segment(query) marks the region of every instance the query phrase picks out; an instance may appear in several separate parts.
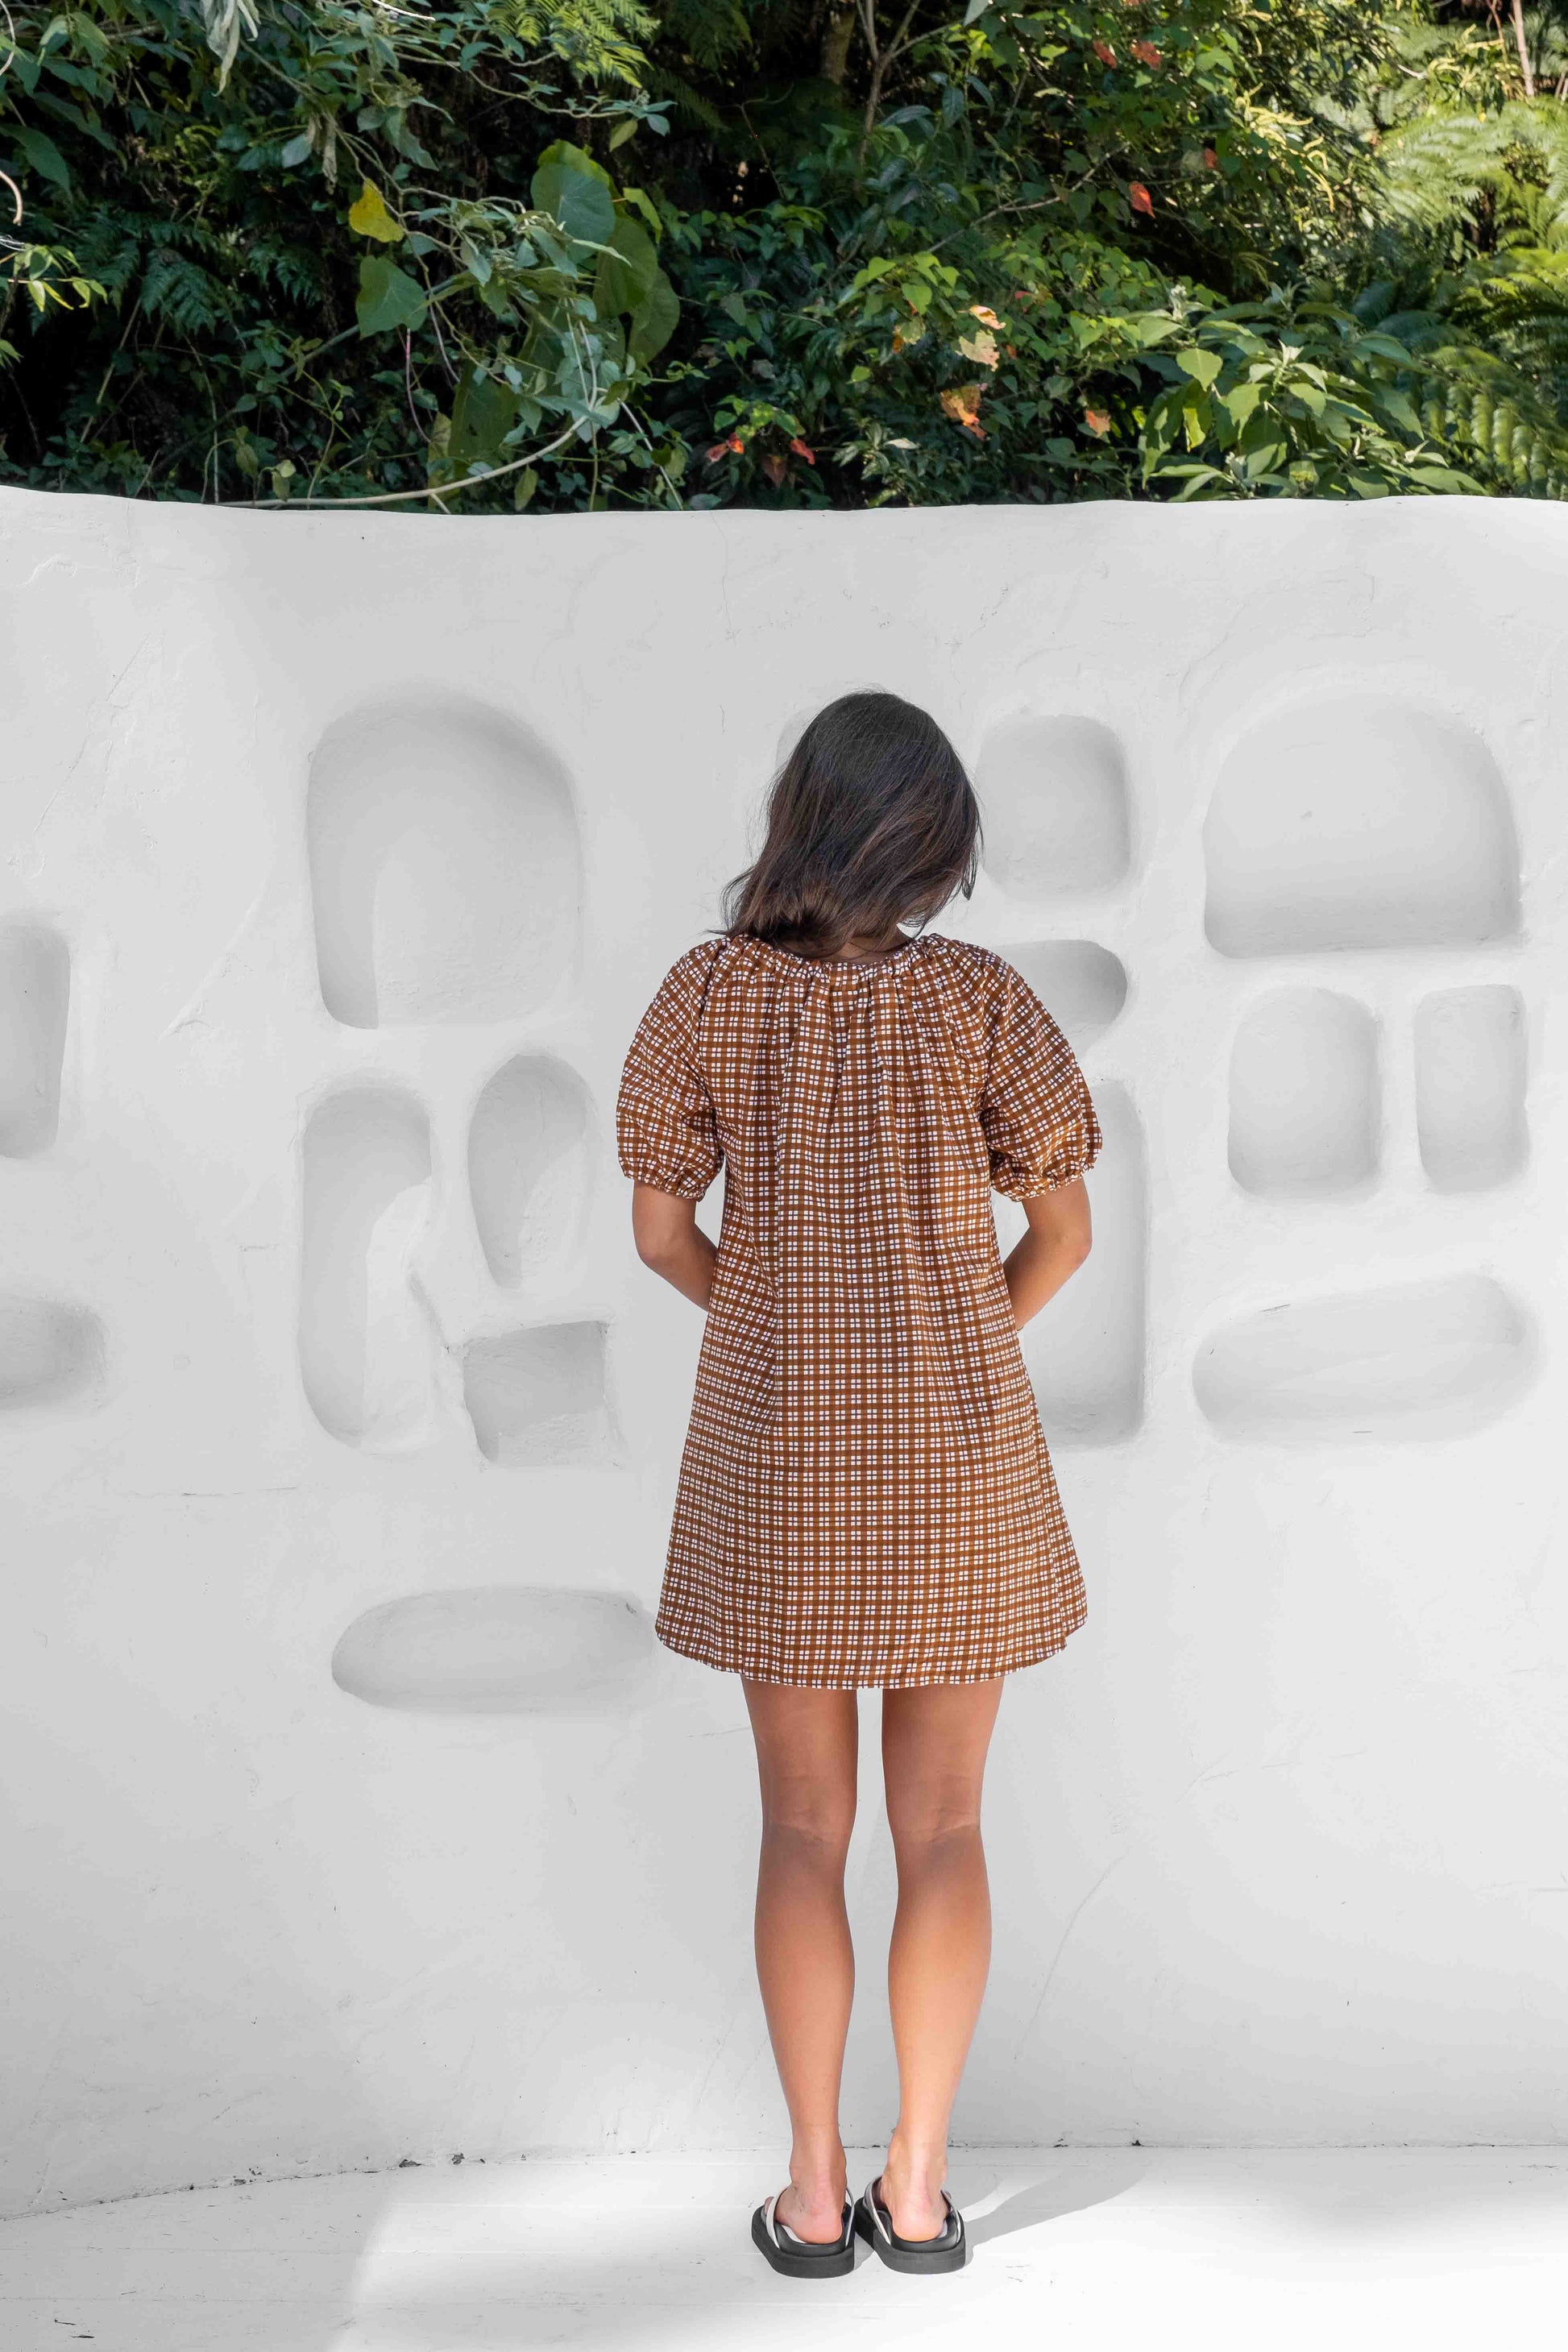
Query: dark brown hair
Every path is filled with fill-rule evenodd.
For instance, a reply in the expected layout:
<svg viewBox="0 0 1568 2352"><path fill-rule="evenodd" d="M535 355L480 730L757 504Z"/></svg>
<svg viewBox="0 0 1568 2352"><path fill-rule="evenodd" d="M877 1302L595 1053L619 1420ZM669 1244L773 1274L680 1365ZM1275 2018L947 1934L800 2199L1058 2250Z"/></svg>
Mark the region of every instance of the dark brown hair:
<svg viewBox="0 0 1568 2352"><path fill-rule="evenodd" d="M981 841L980 812L969 778L946 736L926 711L889 692L868 690L846 694L827 705L809 722L774 779L768 800L765 840L752 866L731 880L723 893L724 927L809 957L835 956L854 938L892 947L901 925L922 926L958 890L970 897L977 873Z"/></svg>

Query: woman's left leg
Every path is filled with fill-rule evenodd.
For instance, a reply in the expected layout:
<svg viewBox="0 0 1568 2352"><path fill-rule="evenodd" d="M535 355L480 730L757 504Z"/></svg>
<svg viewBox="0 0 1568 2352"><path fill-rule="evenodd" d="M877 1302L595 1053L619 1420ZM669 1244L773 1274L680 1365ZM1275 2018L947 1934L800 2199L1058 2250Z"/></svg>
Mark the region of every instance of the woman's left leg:
<svg viewBox="0 0 1568 2352"><path fill-rule="evenodd" d="M844 1870L856 1813L858 1731L858 1693L753 1683L742 1678L757 1747L763 1821L755 1913L755 1959L773 2048L793 2127L790 2186L778 2198L777 2217L803 2238L825 2242L839 2236L846 2188L846 2158L838 2125L838 2098L854 1982L854 1958L844 1895Z"/></svg>

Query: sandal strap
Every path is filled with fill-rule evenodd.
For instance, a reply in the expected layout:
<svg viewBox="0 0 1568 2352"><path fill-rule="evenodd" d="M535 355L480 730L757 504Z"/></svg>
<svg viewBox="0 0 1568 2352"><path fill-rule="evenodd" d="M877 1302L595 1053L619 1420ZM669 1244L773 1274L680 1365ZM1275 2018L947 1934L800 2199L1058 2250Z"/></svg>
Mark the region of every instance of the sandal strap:
<svg viewBox="0 0 1568 2352"><path fill-rule="evenodd" d="M880 2175L867 2185L866 2199L875 2224L890 2245L894 2235L891 2229L890 2213L879 2193ZM953 2221L956 2210L949 2192L943 2188L942 2192L946 2208L946 2215L942 2231L933 2234L937 2237L945 2236L949 2226ZM918 2244L922 2242L907 2242Z"/></svg>
<svg viewBox="0 0 1568 2352"><path fill-rule="evenodd" d="M777 2202L784 2192L782 2189L766 2199L763 2210L763 2225L781 2252L790 2251L780 2235L781 2231L788 2231L788 2226L779 2221L776 2213ZM807 2242L789 2231L790 2240L795 2247L813 2247L821 2252L837 2242ZM843 2233L843 2213L853 2211L853 2200L847 2189L841 2214L841 2237Z"/></svg>

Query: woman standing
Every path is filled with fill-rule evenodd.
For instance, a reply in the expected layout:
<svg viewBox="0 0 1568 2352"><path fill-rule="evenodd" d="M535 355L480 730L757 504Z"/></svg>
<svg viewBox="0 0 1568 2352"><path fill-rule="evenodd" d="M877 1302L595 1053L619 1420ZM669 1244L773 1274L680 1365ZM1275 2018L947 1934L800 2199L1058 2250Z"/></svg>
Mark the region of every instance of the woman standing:
<svg viewBox="0 0 1568 2352"><path fill-rule="evenodd" d="M641 1259L708 1312L655 1632L672 1650L741 1676L757 1746L763 1823L754 1930L761 1992L794 2133L789 2185L752 2214L752 2239L776 2269L801 2277L850 2271L857 2229L895 2269L957 2269L967 2256L963 2221L944 2189L949 2118L989 1971L991 1920L980 1821L983 1772L1005 1675L1056 1653L1086 1617L1085 1595L1016 1336L1088 1255L1091 1225L1083 1179L1101 1144L1095 1109L1067 1040L1016 971L991 951L920 929L976 875L980 814L962 762L926 712L889 694L862 691L830 703L809 725L773 783L762 855L726 892L726 928L674 963L637 1029L621 1076L616 1137ZM859 1687L880 1686L883 1773L900 1885L888 1979L901 2101L882 2171L851 2204L837 2108L855 1971L842 1877L856 1808ZM994 1187L1025 1205L1029 1229L1003 1262L990 1203ZM695 1207L722 1166L726 1183L718 1249L696 1225Z"/></svg>

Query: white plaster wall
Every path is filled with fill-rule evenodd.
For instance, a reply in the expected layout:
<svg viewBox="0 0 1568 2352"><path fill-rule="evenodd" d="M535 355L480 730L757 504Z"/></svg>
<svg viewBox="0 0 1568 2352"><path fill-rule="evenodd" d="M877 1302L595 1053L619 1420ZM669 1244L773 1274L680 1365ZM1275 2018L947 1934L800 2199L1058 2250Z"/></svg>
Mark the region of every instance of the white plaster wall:
<svg viewBox="0 0 1568 2352"><path fill-rule="evenodd" d="M1017 953L1080 1044L1113 1146L1093 1180L1098 1251L1028 1343L1090 1597L1086 1628L1006 1689L986 1792L995 1958L953 2132L981 2142L1555 2141L1568 2122L1567 1635L1561 1499L1563 1421L1568 516L1529 501L505 520L265 516L11 492L0 496L0 1476L4 1477L5 2208L271 2173L519 2151L687 2149L788 2141L752 1973L755 1771L739 1683L660 1651L649 1637L700 1319L636 1264L611 1129L619 1057L662 971L712 922L782 738L836 691L879 683L927 703L974 765L993 825L992 872L939 926ZM847 2137L874 2140L897 2111L882 1986L892 1877L868 1693L851 1893L861 1960L843 2105Z"/></svg>

